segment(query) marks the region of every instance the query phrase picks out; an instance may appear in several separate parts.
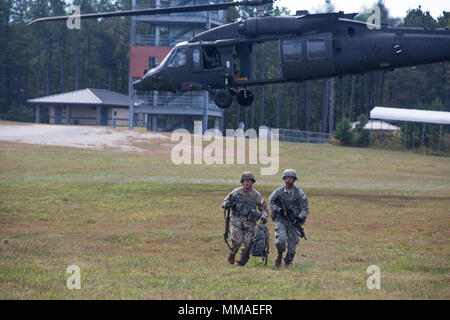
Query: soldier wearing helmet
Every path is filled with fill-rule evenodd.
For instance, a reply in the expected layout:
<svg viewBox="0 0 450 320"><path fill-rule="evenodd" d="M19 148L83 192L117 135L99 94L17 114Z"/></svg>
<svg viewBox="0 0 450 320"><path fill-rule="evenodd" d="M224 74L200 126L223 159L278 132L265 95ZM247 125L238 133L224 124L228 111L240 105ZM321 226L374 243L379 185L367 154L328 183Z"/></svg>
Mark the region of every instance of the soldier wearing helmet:
<svg viewBox="0 0 450 320"><path fill-rule="evenodd" d="M242 243L243 245L240 258L237 264L241 266L245 265L249 259L251 247L251 240L255 233L256 223L260 218L264 224L268 216L267 206L265 200L259 192L253 188L253 184L256 182L254 174L249 172L242 173L240 181L243 186L233 190L224 200L222 204L222 208L232 210L231 217L231 248L228 259L229 264L234 264L236 255Z"/></svg>
<svg viewBox="0 0 450 320"><path fill-rule="evenodd" d="M286 184L276 190L269 196L269 204L272 214L272 220L276 222L275 237L275 244L277 248L278 254L275 264L276 267L280 267L283 257L284 252L288 250L284 259L286 267L291 264L295 256L296 251L296 247L299 241L298 229L294 226L298 223L303 225L309 212L308 201L306 196L303 191L294 185L298 177L295 169L288 169L284 171L282 178Z"/></svg>

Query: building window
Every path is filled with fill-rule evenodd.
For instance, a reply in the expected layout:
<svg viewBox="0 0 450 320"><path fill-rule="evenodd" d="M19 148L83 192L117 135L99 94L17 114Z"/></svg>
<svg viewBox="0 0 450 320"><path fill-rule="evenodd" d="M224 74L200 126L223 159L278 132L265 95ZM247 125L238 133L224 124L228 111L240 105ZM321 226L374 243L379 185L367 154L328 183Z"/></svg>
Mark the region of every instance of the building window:
<svg viewBox="0 0 450 320"><path fill-rule="evenodd" d="M301 40L284 40L283 43L283 49L284 61L301 61L302 59L302 53Z"/></svg>
<svg viewBox="0 0 450 320"><path fill-rule="evenodd" d="M321 59L326 58L325 42L325 38L318 38L316 39L309 39L308 42L308 55L309 59Z"/></svg>

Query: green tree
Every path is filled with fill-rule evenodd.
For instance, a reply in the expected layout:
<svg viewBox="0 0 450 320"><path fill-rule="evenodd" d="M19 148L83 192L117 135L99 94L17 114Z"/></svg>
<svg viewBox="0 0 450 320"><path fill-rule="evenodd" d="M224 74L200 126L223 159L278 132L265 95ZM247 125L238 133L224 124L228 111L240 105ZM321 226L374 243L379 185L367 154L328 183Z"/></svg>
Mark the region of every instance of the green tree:
<svg viewBox="0 0 450 320"><path fill-rule="evenodd" d="M350 121L348 118L344 117L341 122L339 122L333 135L336 139L340 141L340 145L347 146L351 145L354 135Z"/></svg>
<svg viewBox="0 0 450 320"><path fill-rule="evenodd" d="M362 114L357 118L358 123L356 125L354 130L355 132L356 139L356 143L358 147L365 147L369 146L370 140L370 131L364 128L367 124L369 120L368 121L368 117L364 114Z"/></svg>

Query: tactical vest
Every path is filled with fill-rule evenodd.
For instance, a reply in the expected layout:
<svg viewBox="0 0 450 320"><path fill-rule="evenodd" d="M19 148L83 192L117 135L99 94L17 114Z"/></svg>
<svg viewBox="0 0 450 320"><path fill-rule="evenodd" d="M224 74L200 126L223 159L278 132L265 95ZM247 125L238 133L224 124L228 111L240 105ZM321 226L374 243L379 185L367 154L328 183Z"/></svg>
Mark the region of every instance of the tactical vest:
<svg viewBox="0 0 450 320"><path fill-rule="evenodd" d="M293 197L288 196L288 195L285 191L286 187L284 186L279 188L277 192L277 196L281 202L281 198L284 202L284 206L285 204L286 208L293 207L300 212L301 210L301 204L303 200L302 192L299 188L294 186L294 193Z"/></svg>
<svg viewBox="0 0 450 320"><path fill-rule="evenodd" d="M251 192L247 193L240 189L232 194L233 210L233 215L239 216L239 215L243 216L247 216L253 214L251 213L256 213L257 206L259 197L258 193L254 190Z"/></svg>

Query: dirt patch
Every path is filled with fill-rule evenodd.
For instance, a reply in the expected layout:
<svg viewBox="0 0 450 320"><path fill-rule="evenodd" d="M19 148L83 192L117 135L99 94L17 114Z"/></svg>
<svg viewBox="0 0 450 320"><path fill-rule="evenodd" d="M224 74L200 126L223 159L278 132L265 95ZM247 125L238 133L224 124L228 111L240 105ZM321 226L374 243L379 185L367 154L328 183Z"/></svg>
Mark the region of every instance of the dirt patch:
<svg viewBox="0 0 450 320"><path fill-rule="evenodd" d="M168 140L168 136L163 134L115 129L84 126L54 125L38 124L15 124L2 122L0 125L0 141L5 141L44 145L64 146L88 149L101 149L131 152L143 152L148 150L132 145L137 141L151 143L155 141Z"/></svg>

